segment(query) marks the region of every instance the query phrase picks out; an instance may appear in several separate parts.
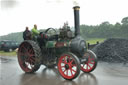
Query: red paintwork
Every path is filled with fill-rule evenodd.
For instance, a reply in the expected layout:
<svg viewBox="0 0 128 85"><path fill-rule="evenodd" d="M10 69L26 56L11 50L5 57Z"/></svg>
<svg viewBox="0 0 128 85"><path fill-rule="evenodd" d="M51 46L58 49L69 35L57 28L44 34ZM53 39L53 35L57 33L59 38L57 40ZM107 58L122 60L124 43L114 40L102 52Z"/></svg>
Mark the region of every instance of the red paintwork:
<svg viewBox="0 0 128 85"><path fill-rule="evenodd" d="M72 59L70 55L63 55L65 56L61 56L59 59L58 65L58 69L61 75L66 79L70 79L74 78L74 77L77 72L76 63L75 65L74 61L73 57ZM67 64L69 67L67 70L65 66ZM76 68L76 69L72 69L75 68ZM62 66L62 64L63 64L63 65ZM63 70L62 71L62 69L63 69Z"/></svg>
<svg viewBox="0 0 128 85"><path fill-rule="evenodd" d="M83 64L83 66L81 63L81 70L85 72L90 72L93 68L95 64L95 59L90 57L89 55L88 61Z"/></svg>
<svg viewBox="0 0 128 85"><path fill-rule="evenodd" d="M55 45L55 47L64 47L64 42L57 42Z"/></svg>
<svg viewBox="0 0 128 85"><path fill-rule="evenodd" d="M34 67L35 61L35 57L34 52L31 46L31 48L26 48L24 44L23 43L18 51L18 58L19 64L23 71L28 72L32 72L32 71ZM23 57L26 57L24 60ZM25 52L25 53L24 54L24 52Z"/></svg>

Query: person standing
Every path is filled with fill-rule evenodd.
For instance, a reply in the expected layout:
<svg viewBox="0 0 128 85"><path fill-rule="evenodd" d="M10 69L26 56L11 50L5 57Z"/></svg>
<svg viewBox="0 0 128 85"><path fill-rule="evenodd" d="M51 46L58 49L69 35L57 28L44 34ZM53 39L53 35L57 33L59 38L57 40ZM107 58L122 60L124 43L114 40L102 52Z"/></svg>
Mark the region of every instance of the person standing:
<svg viewBox="0 0 128 85"><path fill-rule="evenodd" d="M26 27L25 31L23 33L23 39L26 40L31 40L31 32L30 32L28 27Z"/></svg>
<svg viewBox="0 0 128 85"><path fill-rule="evenodd" d="M39 35L40 32L37 30L37 25L35 24L31 31L32 32L32 36L33 40L36 40L38 35Z"/></svg>

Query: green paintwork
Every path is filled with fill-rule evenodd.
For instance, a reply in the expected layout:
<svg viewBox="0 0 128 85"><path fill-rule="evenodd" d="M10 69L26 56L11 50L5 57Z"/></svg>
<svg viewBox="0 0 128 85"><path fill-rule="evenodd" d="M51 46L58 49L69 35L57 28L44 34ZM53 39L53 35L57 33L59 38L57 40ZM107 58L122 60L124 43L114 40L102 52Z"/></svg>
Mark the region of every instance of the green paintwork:
<svg viewBox="0 0 128 85"><path fill-rule="evenodd" d="M47 41L46 46L46 48L54 48L55 47L56 41Z"/></svg>
<svg viewBox="0 0 128 85"><path fill-rule="evenodd" d="M59 48L66 47L70 47L70 41L47 41L46 46L46 48ZM64 46L58 47L56 47L57 42L58 43L64 43Z"/></svg>

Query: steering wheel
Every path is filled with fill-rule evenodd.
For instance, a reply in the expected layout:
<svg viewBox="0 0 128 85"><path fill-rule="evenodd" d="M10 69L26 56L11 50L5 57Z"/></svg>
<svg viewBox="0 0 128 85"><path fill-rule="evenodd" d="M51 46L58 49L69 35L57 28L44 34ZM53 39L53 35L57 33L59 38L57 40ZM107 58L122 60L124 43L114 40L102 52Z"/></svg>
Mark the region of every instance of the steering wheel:
<svg viewBox="0 0 128 85"><path fill-rule="evenodd" d="M50 28L46 29L44 33L49 35L50 36L57 35L57 31L53 28Z"/></svg>

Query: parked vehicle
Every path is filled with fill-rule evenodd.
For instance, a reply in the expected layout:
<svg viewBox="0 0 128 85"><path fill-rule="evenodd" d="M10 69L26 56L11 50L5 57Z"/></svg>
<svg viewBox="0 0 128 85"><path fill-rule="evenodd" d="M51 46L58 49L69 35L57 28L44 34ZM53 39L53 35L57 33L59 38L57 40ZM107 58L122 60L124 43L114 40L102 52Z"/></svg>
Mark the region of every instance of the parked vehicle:
<svg viewBox="0 0 128 85"><path fill-rule="evenodd" d="M2 40L4 41L0 41L0 50L7 52L10 52L16 49L16 47L17 49L19 45L16 41L6 40Z"/></svg>
<svg viewBox="0 0 128 85"><path fill-rule="evenodd" d="M0 40L0 50L1 52L1 47L2 43Z"/></svg>

